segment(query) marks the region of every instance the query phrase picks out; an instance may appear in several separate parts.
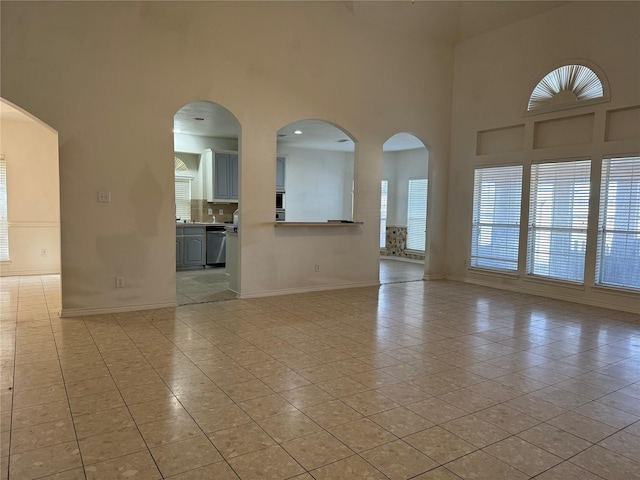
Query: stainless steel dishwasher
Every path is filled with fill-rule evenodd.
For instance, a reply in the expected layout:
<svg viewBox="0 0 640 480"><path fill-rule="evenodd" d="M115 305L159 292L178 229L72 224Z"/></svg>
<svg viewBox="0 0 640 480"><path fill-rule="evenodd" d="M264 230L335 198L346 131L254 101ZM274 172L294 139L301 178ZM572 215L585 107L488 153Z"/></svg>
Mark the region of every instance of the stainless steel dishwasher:
<svg viewBox="0 0 640 480"><path fill-rule="evenodd" d="M226 232L224 226L207 226L207 249L206 251L207 265L221 267L226 265Z"/></svg>

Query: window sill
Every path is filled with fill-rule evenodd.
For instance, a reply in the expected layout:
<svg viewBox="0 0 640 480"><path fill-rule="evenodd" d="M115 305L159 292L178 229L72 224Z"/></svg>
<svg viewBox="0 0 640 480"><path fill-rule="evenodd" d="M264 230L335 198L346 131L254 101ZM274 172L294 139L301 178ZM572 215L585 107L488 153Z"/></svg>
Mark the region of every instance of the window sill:
<svg viewBox="0 0 640 480"><path fill-rule="evenodd" d="M569 280L562 280L553 278L531 275L529 274L524 277L525 281L529 282L562 287L577 290L584 291L585 287L584 283L568 281Z"/></svg>
<svg viewBox="0 0 640 480"><path fill-rule="evenodd" d="M600 293L609 294L613 294L625 297L634 298L640 295L640 290L628 288L612 286L600 285L594 285L592 288L593 291Z"/></svg>
<svg viewBox="0 0 640 480"><path fill-rule="evenodd" d="M521 278L517 271L511 271L495 270L486 268L476 267L469 267L468 271L472 273L477 274L492 276L512 279L516 279Z"/></svg>

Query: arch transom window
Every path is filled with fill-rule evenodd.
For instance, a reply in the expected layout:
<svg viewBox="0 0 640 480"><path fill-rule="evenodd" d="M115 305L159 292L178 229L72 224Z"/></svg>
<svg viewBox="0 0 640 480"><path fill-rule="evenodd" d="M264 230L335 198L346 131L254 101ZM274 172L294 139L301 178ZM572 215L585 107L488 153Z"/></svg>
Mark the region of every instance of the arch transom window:
<svg viewBox="0 0 640 480"><path fill-rule="evenodd" d="M532 111L544 108L545 109L567 108L589 100L605 99L605 87L600 77L589 67L578 64L571 64L559 67L547 74L535 87L530 97L527 110Z"/></svg>

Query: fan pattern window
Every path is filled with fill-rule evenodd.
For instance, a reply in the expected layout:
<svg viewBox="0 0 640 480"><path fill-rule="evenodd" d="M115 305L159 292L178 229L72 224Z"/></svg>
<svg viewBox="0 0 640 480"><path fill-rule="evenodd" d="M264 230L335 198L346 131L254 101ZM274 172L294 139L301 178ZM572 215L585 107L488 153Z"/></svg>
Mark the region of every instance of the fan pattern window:
<svg viewBox="0 0 640 480"><path fill-rule="evenodd" d="M596 264L596 284L640 290L640 156L630 158L622 158L604 159L602 167L602 181L598 237L598 252Z"/></svg>
<svg viewBox="0 0 640 480"><path fill-rule="evenodd" d="M586 66L580 65L566 65L552 71L543 78L536 86L531 94L528 106L528 111L533 110L550 105L569 104L604 97L604 91L602 82L595 72Z"/></svg>
<svg viewBox="0 0 640 480"><path fill-rule="evenodd" d="M471 262L472 267L511 271L518 271L518 258L522 181L522 166L507 166L475 169L472 235Z"/></svg>
<svg viewBox="0 0 640 480"><path fill-rule="evenodd" d="M416 251L425 252L426 244L426 229L427 207L427 179L409 179L407 222L407 249Z"/></svg>
<svg viewBox="0 0 640 480"><path fill-rule="evenodd" d="M532 165L527 270L528 274L581 283L584 281L584 269L590 189L590 160L569 162L538 164Z"/></svg>

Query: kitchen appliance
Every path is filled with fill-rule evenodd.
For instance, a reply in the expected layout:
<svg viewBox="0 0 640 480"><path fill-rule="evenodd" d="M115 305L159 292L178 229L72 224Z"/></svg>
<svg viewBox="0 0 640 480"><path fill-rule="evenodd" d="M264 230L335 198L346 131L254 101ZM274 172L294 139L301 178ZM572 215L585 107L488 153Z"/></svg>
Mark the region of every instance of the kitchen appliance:
<svg viewBox="0 0 640 480"><path fill-rule="evenodd" d="M207 233L206 264L210 266L215 266L222 267L226 265L226 234L225 227L221 225L220 226L214 225L216 226L207 226Z"/></svg>
<svg viewBox="0 0 640 480"><path fill-rule="evenodd" d="M275 221L285 221L285 192L276 192L276 210Z"/></svg>

